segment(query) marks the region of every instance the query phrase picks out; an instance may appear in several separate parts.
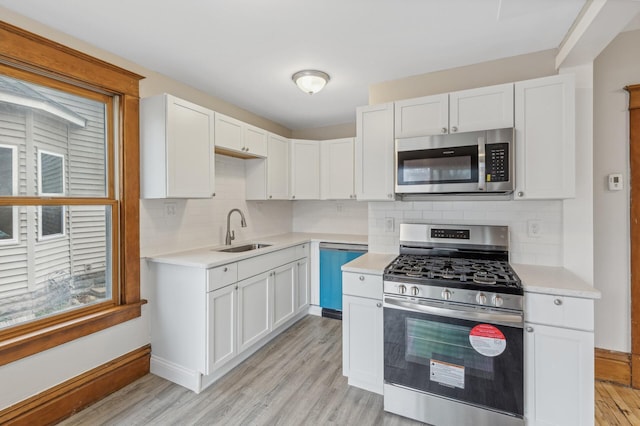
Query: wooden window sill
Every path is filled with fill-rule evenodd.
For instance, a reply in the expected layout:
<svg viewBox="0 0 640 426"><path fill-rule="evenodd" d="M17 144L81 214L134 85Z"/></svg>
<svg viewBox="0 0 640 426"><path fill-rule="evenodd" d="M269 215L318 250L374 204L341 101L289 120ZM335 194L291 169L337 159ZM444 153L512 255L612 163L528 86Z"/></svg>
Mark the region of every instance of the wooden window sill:
<svg viewBox="0 0 640 426"><path fill-rule="evenodd" d="M147 303L146 299L139 302L117 306L76 318L28 333L4 340L0 344L0 366L8 364L12 362L46 350L54 347L105 329L141 316L141 306Z"/></svg>

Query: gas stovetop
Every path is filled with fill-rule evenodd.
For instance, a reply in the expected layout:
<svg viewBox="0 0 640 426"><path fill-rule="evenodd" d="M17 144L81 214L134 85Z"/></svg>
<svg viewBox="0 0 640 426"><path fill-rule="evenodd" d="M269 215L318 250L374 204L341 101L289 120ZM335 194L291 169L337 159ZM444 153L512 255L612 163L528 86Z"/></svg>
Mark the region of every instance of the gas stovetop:
<svg viewBox="0 0 640 426"><path fill-rule="evenodd" d="M402 281L406 280L415 284L432 284L459 287L457 288L467 287L476 289L483 288L492 291L503 291L516 294L521 292L521 282L507 261L465 258L454 258L443 256L438 256L415 254L401 254L384 270L384 280Z"/></svg>
<svg viewBox="0 0 640 426"><path fill-rule="evenodd" d="M504 226L469 225L400 224L400 254L385 270L383 276L385 294L414 298L435 299L472 305L521 310L523 290L521 281L508 262L508 251L509 241L508 228Z"/></svg>

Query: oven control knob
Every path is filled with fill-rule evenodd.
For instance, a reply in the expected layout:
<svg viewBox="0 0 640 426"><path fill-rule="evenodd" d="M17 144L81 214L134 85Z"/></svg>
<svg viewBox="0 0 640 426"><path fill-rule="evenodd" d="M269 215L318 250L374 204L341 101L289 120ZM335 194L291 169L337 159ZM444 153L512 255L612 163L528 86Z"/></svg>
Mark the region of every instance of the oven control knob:
<svg viewBox="0 0 640 426"><path fill-rule="evenodd" d="M446 300L450 300L451 298L451 292L448 290L446 289L442 291L441 294L442 299Z"/></svg>
<svg viewBox="0 0 640 426"><path fill-rule="evenodd" d="M401 285L398 286L398 292L401 294L405 294L407 289L406 290L406 286L401 284Z"/></svg>
<svg viewBox="0 0 640 426"><path fill-rule="evenodd" d="M416 286L412 286L410 290L412 296L415 296L419 295L420 292L418 287Z"/></svg>
<svg viewBox="0 0 640 426"><path fill-rule="evenodd" d="M477 303L482 305L486 304L487 300L486 295L483 293L478 293L476 296L476 301Z"/></svg>
<svg viewBox="0 0 640 426"><path fill-rule="evenodd" d="M499 307L500 307L503 305L504 301L502 297L498 295L494 295L492 298L492 302L494 306Z"/></svg>

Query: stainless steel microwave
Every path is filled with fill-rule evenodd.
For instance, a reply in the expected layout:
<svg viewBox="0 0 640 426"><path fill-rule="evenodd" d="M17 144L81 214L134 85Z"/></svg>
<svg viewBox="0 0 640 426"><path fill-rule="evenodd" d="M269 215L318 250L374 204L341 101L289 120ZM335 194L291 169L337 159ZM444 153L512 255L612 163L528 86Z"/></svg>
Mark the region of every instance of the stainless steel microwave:
<svg viewBox="0 0 640 426"><path fill-rule="evenodd" d="M514 190L514 128L492 130L452 134L395 139L395 161L396 165L395 182L395 191L399 194L418 194L509 193Z"/></svg>

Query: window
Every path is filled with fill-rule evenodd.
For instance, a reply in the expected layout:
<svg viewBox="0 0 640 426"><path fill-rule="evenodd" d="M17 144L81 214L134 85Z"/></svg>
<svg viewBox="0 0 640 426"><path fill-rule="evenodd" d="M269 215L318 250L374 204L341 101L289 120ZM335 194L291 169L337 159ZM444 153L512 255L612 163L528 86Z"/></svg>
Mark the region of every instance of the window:
<svg viewBox="0 0 640 426"><path fill-rule="evenodd" d="M59 154L51 153L39 150L38 164L39 180L39 196L63 196L65 193L64 186L65 175L64 156ZM39 206L38 236L39 240L55 237L61 237L65 235L65 206Z"/></svg>
<svg viewBox="0 0 640 426"><path fill-rule="evenodd" d="M139 279L139 239L138 208L139 204L138 89L139 76L1 22L0 37L4 42L0 54L0 365L4 364L140 316L141 306Z"/></svg>
<svg viewBox="0 0 640 426"><path fill-rule="evenodd" d="M0 197L7 196L11 196L16 193L17 175L17 163L16 146L0 145ZM18 215L16 207L6 206L0 206L0 245L13 244L18 243Z"/></svg>

